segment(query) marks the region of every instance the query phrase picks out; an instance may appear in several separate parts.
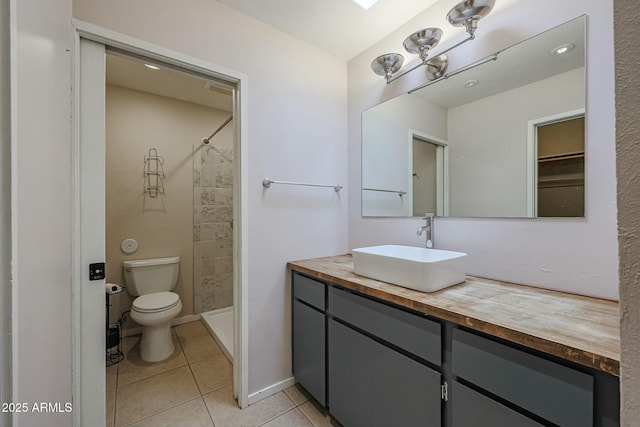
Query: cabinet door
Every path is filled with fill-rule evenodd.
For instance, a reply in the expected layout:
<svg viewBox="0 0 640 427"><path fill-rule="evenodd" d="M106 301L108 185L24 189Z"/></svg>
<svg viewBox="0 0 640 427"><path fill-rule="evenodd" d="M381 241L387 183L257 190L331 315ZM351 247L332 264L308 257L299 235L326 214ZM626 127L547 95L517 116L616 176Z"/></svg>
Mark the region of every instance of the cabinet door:
<svg viewBox="0 0 640 427"><path fill-rule="evenodd" d="M329 411L342 425L350 427L371 427L371 413L372 403L370 391L373 383L370 373L370 346L369 339L332 319L328 320L328 401Z"/></svg>
<svg viewBox="0 0 640 427"><path fill-rule="evenodd" d="M342 424L349 427L386 427L390 426L417 427L441 427L441 417L440 374L424 365L369 338L330 318L329 323L328 365L329 373L329 412Z"/></svg>
<svg viewBox="0 0 640 427"><path fill-rule="evenodd" d="M400 426L413 427L441 427L441 378L440 373L392 349L370 339L372 345L371 358L373 365L372 376L375 381L371 390L373 396L372 403L373 421L371 425L379 427Z"/></svg>
<svg viewBox="0 0 640 427"><path fill-rule="evenodd" d="M292 331L293 339L293 373L297 381L323 406L326 404L326 395L325 380L326 376L325 349L325 315L297 300L293 300L293 309Z"/></svg>

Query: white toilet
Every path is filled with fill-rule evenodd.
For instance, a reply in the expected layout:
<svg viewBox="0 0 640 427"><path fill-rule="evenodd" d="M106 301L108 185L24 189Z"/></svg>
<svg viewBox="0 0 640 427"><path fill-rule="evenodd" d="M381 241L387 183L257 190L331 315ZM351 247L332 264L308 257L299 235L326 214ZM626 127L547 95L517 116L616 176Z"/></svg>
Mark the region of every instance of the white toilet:
<svg viewBox="0 0 640 427"><path fill-rule="evenodd" d="M180 257L174 257L123 261L124 274L128 292L133 296L138 296L133 302L130 314L131 318L143 327L140 345L140 354L143 361L150 362L155 362L164 360L173 354L174 348L170 326L170 321L180 313L182 306L178 294L171 292L176 286L178 276Z"/></svg>

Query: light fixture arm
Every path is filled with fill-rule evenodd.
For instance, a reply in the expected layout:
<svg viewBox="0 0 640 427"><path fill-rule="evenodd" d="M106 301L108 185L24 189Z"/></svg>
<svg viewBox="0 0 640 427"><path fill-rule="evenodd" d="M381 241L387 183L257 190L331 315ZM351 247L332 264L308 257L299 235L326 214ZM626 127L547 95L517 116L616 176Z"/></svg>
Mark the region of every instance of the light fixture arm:
<svg viewBox="0 0 640 427"><path fill-rule="evenodd" d="M388 76L386 80L387 84L389 84L394 81L415 70L423 66L427 66L430 59L425 57L424 60L413 67L399 74L394 77ZM432 56L434 58L447 53L448 52L475 38L475 34L472 34L464 40L450 47L439 53Z"/></svg>

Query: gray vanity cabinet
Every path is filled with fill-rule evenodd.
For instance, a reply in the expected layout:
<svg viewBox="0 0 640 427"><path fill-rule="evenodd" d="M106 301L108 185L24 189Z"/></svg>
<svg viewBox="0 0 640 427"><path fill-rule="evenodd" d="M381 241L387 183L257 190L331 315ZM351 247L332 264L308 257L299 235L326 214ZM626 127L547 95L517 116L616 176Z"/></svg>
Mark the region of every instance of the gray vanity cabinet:
<svg viewBox="0 0 640 427"><path fill-rule="evenodd" d="M325 344L326 338L325 300L326 284L295 273L292 279L292 314L293 318L292 327L292 357L293 373L297 381L323 406L326 404L326 349Z"/></svg>
<svg viewBox="0 0 640 427"><path fill-rule="evenodd" d="M543 427L619 427L619 382L616 376L577 365L441 320L329 283L292 272L292 325L293 373L298 382L345 427Z"/></svg>
<svg viewBox="0 0 640 427"><path fill-rule="evenodd" d="M440 336L440 323L376 302L331 286L328 290L328 401L329 411L342 425L350 427L386 427L390 426L417 427L441 427L441 374L426 362L440 362L441 355Z"/></svg>

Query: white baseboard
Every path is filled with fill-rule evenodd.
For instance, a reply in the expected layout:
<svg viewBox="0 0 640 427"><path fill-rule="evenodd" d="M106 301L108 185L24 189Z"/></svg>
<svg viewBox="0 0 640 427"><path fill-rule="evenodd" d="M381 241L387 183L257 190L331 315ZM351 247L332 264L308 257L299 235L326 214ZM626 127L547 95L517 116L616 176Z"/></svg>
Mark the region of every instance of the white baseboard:
<svg viewBox="0 0 640 427"><path fill-rule="evenodd" d="M171 322L171 326L175 326L195 321L200 319L200 314L193 314L173 319ZM122 338L136 335L140 335L142 332L142 326L134 327L122 330Z"/></svg>
<svg viewBox="0 0 640 427"><path fill-rule="evenodd" d="M288 388L293 386L296 382L293 376L289 378L284 380L263 389L248 395L248 404L251 405Z"/></svg>

